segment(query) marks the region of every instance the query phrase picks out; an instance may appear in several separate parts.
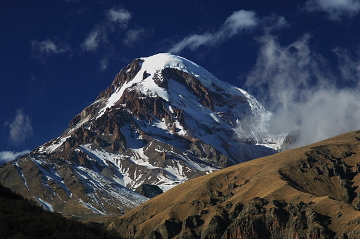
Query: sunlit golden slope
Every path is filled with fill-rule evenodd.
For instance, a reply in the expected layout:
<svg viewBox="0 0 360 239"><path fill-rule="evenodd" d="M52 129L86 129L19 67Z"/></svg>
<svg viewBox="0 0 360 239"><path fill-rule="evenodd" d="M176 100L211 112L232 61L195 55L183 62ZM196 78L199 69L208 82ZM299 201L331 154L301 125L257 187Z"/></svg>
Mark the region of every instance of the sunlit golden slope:
<svg viewBox="0 0 360 239"><path fill-rule="evenodd" d="M304 147L291 150L237 165L191 180L172 189L152 199L131 211L110 224L109 228L117 230L124 238L360 238L360 131L348 133Z"/></svg>

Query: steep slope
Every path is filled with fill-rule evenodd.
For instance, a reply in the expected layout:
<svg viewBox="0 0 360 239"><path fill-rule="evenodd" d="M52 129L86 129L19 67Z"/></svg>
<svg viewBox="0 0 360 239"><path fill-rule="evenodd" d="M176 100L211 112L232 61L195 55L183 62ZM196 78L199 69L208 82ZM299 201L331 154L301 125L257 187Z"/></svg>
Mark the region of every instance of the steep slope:
<svg viewBox="0 0 360 239"><path fill-rule="evenodd" d="M344 134L312 145L283 152L277 154L236 165L186 182L152 199L121 217L111 224L109 228L116 229L125 238L235 238L285 238L289 239L302 238L360 238L360 131Z"/></svg>
<svg viewBox="0 0 360 239"><path fill-rule="evenodd" d="M228 166L263 156L273 154L281 142L281 137L268 135L266 131L266 120L270 115L258 101L243 90L220 81L203 68L192 62L183 58L169 54L158 54L150 57L135 59L120 71L110 86L100 94L94 102L71 120L68 128L58 137L35 149L28 155L0 167L0 182L27 197L34 197L48 209L78 215L123 213L148 199L133 191L145 184L157 186L165 191L191 178L198 177Z"/></svg>
<svg viewBox="0 0 360 239"><path fill-rule="evenodd" d="M41 208L33 201L25 199L21 196L10 191L10 189L3 187L0 183L0 238L36 238L41 239L56 238L81 239L79 238L90 239L104 239L117 238L116 235L112 235L104 230L94 226L89 223L84 223L77 221L74 219L66 218L59 214L46 211Z"/></svg>

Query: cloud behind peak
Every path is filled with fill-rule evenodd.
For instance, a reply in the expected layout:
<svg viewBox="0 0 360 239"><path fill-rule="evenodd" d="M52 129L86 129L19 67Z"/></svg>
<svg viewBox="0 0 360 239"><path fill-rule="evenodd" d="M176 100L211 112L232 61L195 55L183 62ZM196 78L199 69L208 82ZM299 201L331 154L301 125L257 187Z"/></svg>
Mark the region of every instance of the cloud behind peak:
<svg viewBox="0 0 360 239"><path fill-rule="evenodd" d="M286 134L293 130L300 129L300 137L294 147L298 147L316 142L333 136L360 128L360 107L358 103L359 93L359 87L340 86L344 76L338 76L332 71L326 59L310 47L311 36L306 34L294 42L286 46L280 45L276 37L269 35L262 37L259 41L261 47L257 61L253 69L247 78L246 88L261 100L273 114L269 122L269 130L273 133L277 133ZM342 61L341 67L345 68L346 61ZM345 53L337 50L338 56ZM360 82L359 77L355 81Z"/></svg>

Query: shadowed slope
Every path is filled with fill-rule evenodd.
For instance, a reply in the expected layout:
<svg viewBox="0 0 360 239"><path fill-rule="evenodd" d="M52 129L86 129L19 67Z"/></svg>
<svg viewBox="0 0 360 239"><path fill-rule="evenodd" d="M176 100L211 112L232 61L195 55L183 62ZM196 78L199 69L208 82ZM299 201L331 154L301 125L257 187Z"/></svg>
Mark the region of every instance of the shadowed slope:
<svg viewBox="0 0 360 239"><path fill-rule="evenodd" d="M115 235L111 235L104 230L89 223L83 223L70 218L65 218L60 214L47 211L44 210L33 201L26 199L0 184L0 238L15 238L19 239L26 238L65 238L70 239L74 238L99 239L119 238Z"/></svg>
<svg viewBox="0 0 360 239"><path fill-rule="evenodd" d="M359 238L360 234L360 131L348 133L304 147L295 149L236 165L187 182L172 189L167 192L152 199L121 217L111 224L110 228L115 229L127 238L335 238Z"/></svg>

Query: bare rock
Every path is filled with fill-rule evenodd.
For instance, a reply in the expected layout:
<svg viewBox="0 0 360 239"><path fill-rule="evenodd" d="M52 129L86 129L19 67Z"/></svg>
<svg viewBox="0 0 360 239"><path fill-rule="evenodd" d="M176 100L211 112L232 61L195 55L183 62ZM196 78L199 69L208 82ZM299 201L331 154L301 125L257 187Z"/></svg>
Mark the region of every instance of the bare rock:
<svg viewBox="0 0 360 239"><path fill-rule="evenodd" d="M138 187L135 191L141 194L146 197L151 198L156 196L164 192L158 187L159 186L148 184L142 184L142 185Z"/></svg>

